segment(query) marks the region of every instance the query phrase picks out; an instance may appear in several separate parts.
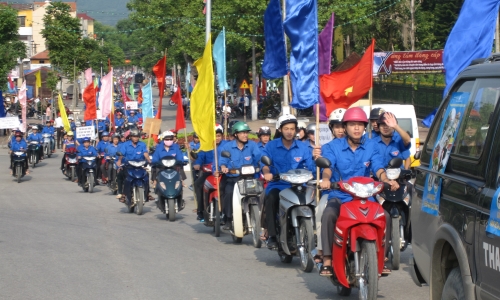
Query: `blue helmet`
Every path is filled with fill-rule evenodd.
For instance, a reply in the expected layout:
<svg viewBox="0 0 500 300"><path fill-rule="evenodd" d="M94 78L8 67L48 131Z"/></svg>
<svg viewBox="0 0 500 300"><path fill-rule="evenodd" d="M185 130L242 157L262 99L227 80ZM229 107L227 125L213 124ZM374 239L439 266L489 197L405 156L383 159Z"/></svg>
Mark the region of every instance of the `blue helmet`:
<svg viewBox="0 0 500 300"><path fill-rule="evenodd" d="M90 142L90 138L88 137L84 137L83 140L83 142Z"/></svg>
<svg viewBox="0 0 500 300"><path fill-rule="evenodd" d="M109 132L105 131L104 131L101 136L103 137L108 136L109 136Z"/></svg>

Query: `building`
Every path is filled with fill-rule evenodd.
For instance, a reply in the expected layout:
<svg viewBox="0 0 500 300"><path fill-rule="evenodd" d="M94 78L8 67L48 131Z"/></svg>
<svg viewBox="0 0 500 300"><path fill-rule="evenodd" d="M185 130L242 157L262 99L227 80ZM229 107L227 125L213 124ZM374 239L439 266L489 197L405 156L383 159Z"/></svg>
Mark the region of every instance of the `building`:
<svg viewBox="0 0 500 300"><path fill-rule="evenodd" d="M36 54L30 58L31 64L30 69L37 69L41 67L51 67L49 54L49 50L45 50L41 52Z"/></svg>
<svg viewBox="0 0 500 300"><path fill-rule="evenodd" d="M82 34L84 38L88 38L95 39L94 24L94 19L84 13L79 13L78 12L77 17L80 21L81 26Z"/></svg>

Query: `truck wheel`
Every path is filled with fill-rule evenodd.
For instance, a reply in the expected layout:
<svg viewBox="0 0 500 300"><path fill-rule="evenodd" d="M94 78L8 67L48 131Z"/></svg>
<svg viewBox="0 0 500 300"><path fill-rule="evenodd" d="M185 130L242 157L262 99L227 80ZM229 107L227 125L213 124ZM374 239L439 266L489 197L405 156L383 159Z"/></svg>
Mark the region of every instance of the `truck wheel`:
<svg viewBox="0 0 500 300"><path fill-rule="evenodd" d="M464 289L460 269L459 267L455 267L449 274L447 278L444 286L442 295L441 300L465 300L464 293Z"/></svg>

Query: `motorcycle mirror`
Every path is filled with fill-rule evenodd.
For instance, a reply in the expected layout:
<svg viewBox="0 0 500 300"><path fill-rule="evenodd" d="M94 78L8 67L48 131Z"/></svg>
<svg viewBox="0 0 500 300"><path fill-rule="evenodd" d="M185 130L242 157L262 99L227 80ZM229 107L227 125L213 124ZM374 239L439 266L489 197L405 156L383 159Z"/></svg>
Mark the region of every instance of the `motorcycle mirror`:
<svg viewBox="0 0 500 300"><path fill-rule="evenodd" d="M315 160L316 166L320 167L321 168L329 168L331 166L331 162L326 158L322 157L320 157Z"/></svg>
<svg viewBox="0 0 500 300"><path fill-rule="evenodd" d="M387 167L388 168L400 168L402 166L403 162L403 160L401 158L397 157L392 159L391 159Z"/></svg>
<svg viewBox="0 0 500 300"><path fill-rule="evenodd" d="M230 152L226 151L222 151L221 156L225 158L231 158L231 156Z"/></svg>
<svg viewBox="0 0 500 300"><path fill-rule="evenodd" d="M198 153L194 152L196 151L191 151L190 154L193 159L197 159L198 157Z"/></svg>
<svg viewBox="0 0 500 300"><path fill-rule="evenodd" d="M261 161L264 165L269 166L272 164L272 160L267 156L262 156L261 159Z"/></svg>
<svg viewBox="0 0 500 300"><path fill-rule="evenodd" d="M119 150L116 154L119 156L123 156L123 155Z"/></svg>
<svg viewBox="0 0 500 300"><path fill-rule="evenodd" d="M416 160L419 160L421 157L421 151L417 151L414 156L415 161Z"/></svg>

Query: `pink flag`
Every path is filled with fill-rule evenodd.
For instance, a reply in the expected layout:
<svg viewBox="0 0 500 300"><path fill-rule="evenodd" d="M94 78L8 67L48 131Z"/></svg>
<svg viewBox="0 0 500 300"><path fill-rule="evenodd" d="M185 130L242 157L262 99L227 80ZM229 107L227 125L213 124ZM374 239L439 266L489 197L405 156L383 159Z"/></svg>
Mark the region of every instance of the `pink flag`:
<svg viewBox="0 0 500 300"><path fill-rule="evenodd" d="M19 103L21 104L22 110L22 123L19 129L23 132L26 132L26 106L27 102L26 85L26 81L24 81L19 91L18 96Z"/></svg>
<svg viewBox="0 0 500 300"><path fill-rule="evenodd" d="M86 86L93 82L92 77L92 69L90 68L88 68L85 72L86 85L84 86Z"/></svg>
<svg viewBox="0 0 500 300"><path fill-rule="evenodd" d="M112 100L113 94L112 96L113 86L113 69L111 69L111 71L101 79L101 86L99 94L98 102L99 104L99 108L102 112L102 117L105 118L111 113Z"/></svg>

